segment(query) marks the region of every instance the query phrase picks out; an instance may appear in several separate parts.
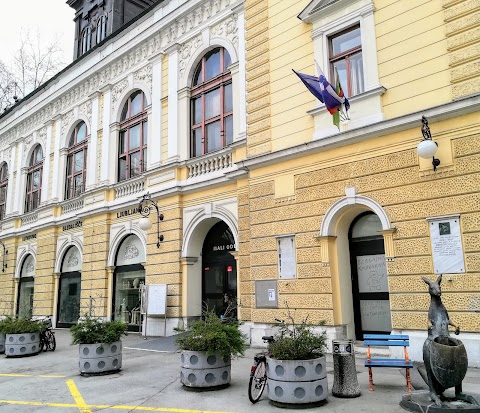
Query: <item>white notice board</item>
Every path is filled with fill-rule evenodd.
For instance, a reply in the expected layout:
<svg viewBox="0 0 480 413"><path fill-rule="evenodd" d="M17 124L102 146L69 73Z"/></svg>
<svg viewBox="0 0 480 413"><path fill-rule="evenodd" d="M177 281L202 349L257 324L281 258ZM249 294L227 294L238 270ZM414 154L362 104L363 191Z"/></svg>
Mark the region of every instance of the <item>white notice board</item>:
<svg viewBox="0 0 480 413"><path fill-rule="evenodd" d="M148 315L166 315L167 284L147 284L148 289L147 296L147 311Z"/></svg>

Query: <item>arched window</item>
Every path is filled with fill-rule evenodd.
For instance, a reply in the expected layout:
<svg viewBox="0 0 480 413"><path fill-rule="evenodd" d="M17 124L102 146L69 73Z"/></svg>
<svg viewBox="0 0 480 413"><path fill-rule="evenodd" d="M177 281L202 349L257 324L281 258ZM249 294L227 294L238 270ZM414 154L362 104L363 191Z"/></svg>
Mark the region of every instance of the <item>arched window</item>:
<svg viewBox="0 0 480 413"><path fill-rule="evenodd" d="M77 124L70 137L67 160L66 179L65 199L70 199L79 195L84 192L85 188L86 169L87 147L88 140L86 139L87 133L86 125L83 121Z"/></svg>
<svg viewBox="0 0 480 413"><path fill-rule="evenodd" d="M191 102L191 116L192 120L191 139L191 156L195 157L220 149L233 142L233 115L232 92L232 79L231 74L227 69L231 63L231 59L227 51L222 48L217 48L206 54L199 63L194 73Z"/></svg>
<svg viewBox="0 0 480 413"><path fill-rule="evenodd" d="M40 205L42 182L43 160L44 159L43 154L42 147L38 144L34 149L30 158L29 166L27 176L26 196L25 205L25 212L29 212L35 210Z"/></svg>
<svg viewBox="0 0 480 413"><path fill-rule="evenodd" d="M147 105L145 94L141 91L136 91L130 95L123 108L120 121L118 172L118 181L129 179L141 174L146 170L147 156L147 113L145 109Z"/></svg>
<svg viewBox="0 0 480 413"><path fill-rule="evenodd" d="M97 44L104 40L106 36L107 28L107 17L105 16L101 16L98 20L96 30L96 44Z"/></svg>
<svg viewBox="0 0 480 413"><path fill-rule="evenodd" d="M83 54L88 51L91 47L91 29L92 28L88 27L84 29L82 33L81 46L82 54Z"/></svg>
<svg viewBox="0 0 480 413"><path fill-rule="evenodd" d="M6 163L4 162L1 167L0 170L0 220L1 220L5 217L6 205L7 192L8 182L8 167Z"/></svg>

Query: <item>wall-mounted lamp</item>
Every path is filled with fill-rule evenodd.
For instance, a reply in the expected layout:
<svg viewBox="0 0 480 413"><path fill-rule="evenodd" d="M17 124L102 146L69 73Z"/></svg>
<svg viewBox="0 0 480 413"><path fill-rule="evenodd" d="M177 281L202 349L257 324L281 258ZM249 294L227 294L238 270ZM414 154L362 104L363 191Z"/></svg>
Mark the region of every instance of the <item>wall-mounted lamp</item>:
<svg viewBox="0 0 480 413"><path fill-rule="evenodd" d="M428 159L432 158L432 164L435 172L441 161L434 156L438 148L438 144L432 140L430 129L428 125L428 121L425 116L422 116L422 126L421 131L422 129L423 140L418 144L417 148L417 152L420 157L424 159Z"/></svg>
<svg viewBox="0 0 480 413"><path fill-rule="evenodd" d="M139 205L138 210L142 217L139 221L139 225L142 230L147 231L152 227L152 223L149 217L151 210L155 208L157 215L157 248L161 247L160 246L160 242L164 241L164 236L160 235L159 228L159 222L164 220L163 214L160 214L159 209L157 203L151 200L151 195L147 192L142 198Z"/></svg>
<svg viewBox="0 0 480 413"><path fill-rule="evenodd" d="M0 240L0 244L3 248L3 257L2 268L2 272L5 272L5 269L7 268L6 257L7 253L8 255L8 250L6 248L5 244L1 241Z"/></svg>

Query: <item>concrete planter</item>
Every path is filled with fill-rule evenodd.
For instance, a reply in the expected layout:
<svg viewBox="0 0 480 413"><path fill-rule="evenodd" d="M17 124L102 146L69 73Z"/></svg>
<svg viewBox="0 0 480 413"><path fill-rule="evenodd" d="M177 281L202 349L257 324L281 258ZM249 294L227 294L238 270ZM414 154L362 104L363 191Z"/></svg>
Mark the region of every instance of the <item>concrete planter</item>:
<svg viewBox="0 0 480 413"><path fill-rule="evenodd" d="M115 372L121 369L122 365L122 341L118 341L110 344L101 343L95 344L79 344L79 369L81 374L98 374Z"/></svg>
<svg viewBox="0 0 480 413"><path fill-rule="evenodd" d="M328 386L326 373L326 358L324 356L310 360L278 360L267 357L268 396L271 401L282 404L302 404L317 403L326 399L328 394Z"/></svg>
<svg viewBox="0 0 480 413"><path fill-rule="evenodd" d="M231 358L225 359L220 354L209 355L205 352L189 351L185 350L181 352L181 371L180 376L182 384L188 387L203 388L209 388L223 386L229 384L231 379Z"/></svg>
<svg viewBox="0 0 480 413"><path fill-rule="evenodd" d="M34 333L12 334L6 334L5 347L5 355L8 357L18 357L31 355L40 353L40 336L38 332Z"/></svg>
<svg viewBox="0 0 480 413"><path fill-rule="evenodd" d="M6 337L4 333L0 333L0 354L6 353L5 352L5 343Z"/></svg>

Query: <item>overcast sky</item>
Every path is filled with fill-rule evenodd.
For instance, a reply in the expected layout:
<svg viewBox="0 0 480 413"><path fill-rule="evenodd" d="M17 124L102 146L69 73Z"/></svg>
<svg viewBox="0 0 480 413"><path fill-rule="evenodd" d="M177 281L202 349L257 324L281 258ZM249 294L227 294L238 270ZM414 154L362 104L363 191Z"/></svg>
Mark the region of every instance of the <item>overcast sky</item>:
<svg viewBox="0 0 480 413"><path fill-rule="evenodd" d="M38 28L42 42L50 42L57 33L60 40L60 45L64 52L63 59L67 65L72 61L73 53L74 23L73 24L74 10L67 5L65 0L16 0L10 1L4 0L0 0L0 59L6 63L10 64L14 52L19 45L18 39L22 29L28 29L35 34Z"/></svg>

